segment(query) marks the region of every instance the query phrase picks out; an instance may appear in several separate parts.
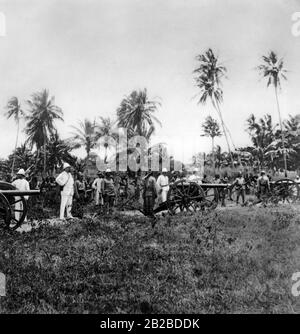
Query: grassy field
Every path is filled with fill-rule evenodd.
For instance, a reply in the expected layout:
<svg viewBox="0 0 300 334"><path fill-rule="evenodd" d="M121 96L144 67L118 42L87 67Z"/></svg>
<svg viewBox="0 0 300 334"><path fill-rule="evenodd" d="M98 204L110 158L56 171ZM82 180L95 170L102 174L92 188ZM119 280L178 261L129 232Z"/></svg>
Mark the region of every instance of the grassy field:
<svg viewBox="0 0 300 334"><path fill-rule="evenodd" d="M300 303L297 298L291 295L291 277L294 272L300 271L300 242L299 219L300 207L281 206L276 208L228 208L209 213L160 218L155 229L145 217L117 215L108 219L92 219L87 217L80 221L73 221L61 226L52 226L45 221L39 228L27 233L15 233L0 232L0 271L7 275L7 297L0 297L0 313L280 313L300 313Z"/></svg>

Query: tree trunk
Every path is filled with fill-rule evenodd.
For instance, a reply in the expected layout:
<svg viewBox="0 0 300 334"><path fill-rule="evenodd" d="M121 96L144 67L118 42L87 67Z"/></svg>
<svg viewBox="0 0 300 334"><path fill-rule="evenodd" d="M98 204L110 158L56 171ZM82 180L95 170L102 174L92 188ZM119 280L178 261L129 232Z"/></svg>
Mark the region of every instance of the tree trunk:
<svg viewBox="0 0 300 334"><path fill-rule="evenodd" d="M16 155L16 151L18 143L19 131L19 118L17 121L17 134L16 138L15 147L14 153L12 166L11 175L13 178L14 170Z"/></svg>
<svg viewBox="0 0 300 334"><path fill-rule="evenodd" d="M281 132L282 141L283 155L284 165L285 173L285 177L287 177L287 163L285 147L284 138L285 140L284 135L282 123L280 109L279 103L278 96L277 86L275 86L275 94L276 98L277 108L279 119L280 128Z"/></svg>
<svg viewBox="0 0 300 334"><path fill-rule="evenodd" d="M43 169L44 177L46 177L46 164L47 160L46 153L47 155L46 146L46 142L44 145L44 164Z"/></svg>
<svg viewBox="0 0 300 334"><path fill-rule="evenodd" d="M225 124L223 120L222 114L219 107L218 103L215 103L215 108L217 111L219 115L221 122L221 126L222 124L223 131L226 141L232 165L233 168L234 166L234 164L232 154L229 143L228 138L226 131Z"/></svg>
<svg viewBox="0 0 300 334"><path fill-rule="evenodd" d="M37 167L40 153L40 149L37 148L37 155L35 165L35 173L37 171Z"/></svg>
<svg viewBox="0 0 300 334"><path fill-rule="evenodd" d="M212 137L212 153L213 167L213 171L215 175L215 159L214 144L214 137Z"/></svg>

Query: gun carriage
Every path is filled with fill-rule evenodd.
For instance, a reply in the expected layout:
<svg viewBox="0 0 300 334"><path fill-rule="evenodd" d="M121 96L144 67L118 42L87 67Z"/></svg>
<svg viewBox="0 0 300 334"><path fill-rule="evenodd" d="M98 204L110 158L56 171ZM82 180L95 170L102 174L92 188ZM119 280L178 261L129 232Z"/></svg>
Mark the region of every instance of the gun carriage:
<svg viewBox="0 0 300 334"><path fill-rule="evenodd" d="M0 181L0 226L9 229L14 230L21 226L25 219L28 211L26 196L35 196L40 194L40 190L21 191L17 190L12 184L6 182Z"/></svg>

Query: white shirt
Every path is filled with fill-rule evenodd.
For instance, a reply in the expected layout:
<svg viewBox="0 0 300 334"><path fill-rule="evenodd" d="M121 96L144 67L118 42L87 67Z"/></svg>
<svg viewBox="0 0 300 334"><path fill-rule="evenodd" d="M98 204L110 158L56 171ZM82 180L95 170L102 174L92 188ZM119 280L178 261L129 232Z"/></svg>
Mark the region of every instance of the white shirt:
<svg viewBox="0 0 300 334"><path fill-rule="evenodd" d="M12 185L16 187L16 189L20 190L21 191L29 191L30 189L29 182L25 179L16 179L16 180L12 182ZM28 200L28 196L25 196L25 199Z"/></svg>
<svg viewBox="0 0 300 334"><path fill-rule="evenodd" d="M72 174L65 171L64 170L61 174L60 173L56 179L56 182L61 186L63 186L63 190L61 193L61 195L68 196L73 196L74 194L74 180Z"/></svg>
<svg viewBox="0 0 300 334"><path fill-rule="evenodd" d="M195 174L193 174L188 177L188 181L191 181L201 183L201 178L197 175Z"/></svg>
<svg viewBox="0 0 300 334"><path fill-rule="evenodd" d="M169 191L169 181L168 176L164 176L162 173L158 178L157 180L157 184L158 188L163 190L164 191Z"/></svg>
<svg viewBox="0 0 300 334"><path fill-rule="evenodd" d="M189 176L188 179L189 181L193 181L198 177L194 174L193 174Z"/></svg>

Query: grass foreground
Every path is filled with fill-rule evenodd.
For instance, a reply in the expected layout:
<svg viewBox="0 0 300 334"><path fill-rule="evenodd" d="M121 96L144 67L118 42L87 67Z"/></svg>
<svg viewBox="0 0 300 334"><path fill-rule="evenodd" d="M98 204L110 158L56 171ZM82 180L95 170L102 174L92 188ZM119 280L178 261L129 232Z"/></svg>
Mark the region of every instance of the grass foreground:
<svg viewBox="0 0 300 334"><path fill-rule="evenodd" d="M215 212L161 217L154 229L145 217L118 215L110 218L92 219L88 217L61 225L52 226L45 220L39 228L26 233L0 231L0 271L6 275L6 297L0 297L0 313L300 313L300 301L291 295L292 274L300 270L300 233L299 206L282 206L271 208L229 208Z"/></svg>

